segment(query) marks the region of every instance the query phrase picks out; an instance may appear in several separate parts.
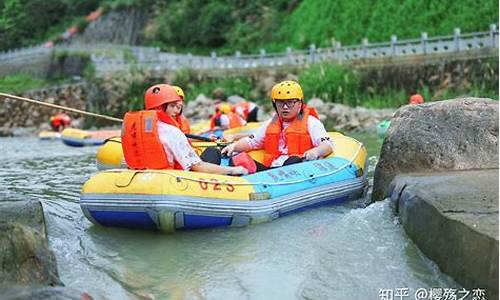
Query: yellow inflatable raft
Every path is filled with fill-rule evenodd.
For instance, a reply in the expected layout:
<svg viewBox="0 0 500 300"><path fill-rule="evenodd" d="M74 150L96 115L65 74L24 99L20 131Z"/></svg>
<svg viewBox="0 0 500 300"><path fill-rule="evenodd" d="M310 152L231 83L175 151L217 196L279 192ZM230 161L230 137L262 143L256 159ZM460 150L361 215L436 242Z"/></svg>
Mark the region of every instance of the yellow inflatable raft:
<svg viewBox="0 0 500 300"><path fill-rule="evenodd" d="M61 137L61 133L53 131L41 131L38 135L39 139L42 140L51 140L60 139Z"/></svg>
<svg viewBox="0 0 500 300"><path fill-rule="evenodd" d="M367 186L366 169L367 153L365 147L356 140L338 133L331 133L336 150L330 157L319 160L299 163L239 177L174 170L132 170L118 169L102 171L92 176L83 186L80 201L81 208L85 215L91 222L105 226L173 231L179 229L192 229L223 226L241 226L268 221L309 208L330 204L340 203L361 196ZM263 156L263 151L255 151L250 153L254 159L261 160Z"/></svg>
<svg viewBox="0 0 500 300"><path fill-rule="evenodd" d="M66 145L76 147L90 146L101 145L109 138L116 136L120 136L121 132L120 130L106 130L92 131L88 131L72 128L66 128L61 134L61 139Z"/></svg>

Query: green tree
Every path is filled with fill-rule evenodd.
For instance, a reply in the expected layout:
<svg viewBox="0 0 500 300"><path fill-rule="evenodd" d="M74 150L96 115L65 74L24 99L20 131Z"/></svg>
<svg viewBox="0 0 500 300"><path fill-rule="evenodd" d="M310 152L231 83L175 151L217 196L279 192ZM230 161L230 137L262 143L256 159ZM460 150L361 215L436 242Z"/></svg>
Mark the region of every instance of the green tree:
<svg viewBox="0 0 500 300"><path fill-rule="evenodd" d="M0 37L3 42L1 46L2 49L17 48L30 44L32 40L41 35L51 26L59 21L65 14L67 7L65 3L59 0L5 0L0 19Z"/></svg>

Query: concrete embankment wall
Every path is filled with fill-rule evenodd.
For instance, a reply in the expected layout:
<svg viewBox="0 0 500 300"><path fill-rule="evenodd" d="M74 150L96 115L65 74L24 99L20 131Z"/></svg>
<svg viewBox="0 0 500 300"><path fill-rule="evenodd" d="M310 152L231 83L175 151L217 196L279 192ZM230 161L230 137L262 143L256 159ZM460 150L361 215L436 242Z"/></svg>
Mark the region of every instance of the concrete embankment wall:
<svg viewBox="0 0 500 300"><path fill-rule="evenodd" d="M499 176L498 169L485 170L461 171L426 174L407 174L397 176L393 181L390 189L391 198L398 213L402 224L410 238L416 243L421 251L435 262L441 270L452 277L469 291L476 289L484 289L486 293L485 299L498 299L499 234L498 230L499 188L498 182Z"/></svg>
<svg viewBox="0 0 500 300"><path fill-rule="evenodd" d="M52 60L52 51L48 50L47 51L41 52L34 55L18 56L6 59L0 60L0 77L2 77L17 74L28 74L33 76L37 78L46 78L48 77L51 64Z"/></svg>

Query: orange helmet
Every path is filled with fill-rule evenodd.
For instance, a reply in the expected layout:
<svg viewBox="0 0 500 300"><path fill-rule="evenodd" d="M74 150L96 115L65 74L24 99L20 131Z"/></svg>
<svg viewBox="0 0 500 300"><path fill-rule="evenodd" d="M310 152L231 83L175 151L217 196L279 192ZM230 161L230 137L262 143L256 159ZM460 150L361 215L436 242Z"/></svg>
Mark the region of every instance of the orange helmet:
<svg viewBox="0 0 500 300"><path fill-rule="evenodd" d="M420 104L424 103L424 101L423 97L419 94L415 94L411 96L409 100L409 104L416 105L416 104Z"/></svg>
<svg viewBox="0 0 500 300"><path fill-rule="evenodd" d="M160 84L149 87L144 95L145 107L146 110L153 109L160 106L164 104L183 100L178 94L175 89L171 86L167 84Z"/></svg>

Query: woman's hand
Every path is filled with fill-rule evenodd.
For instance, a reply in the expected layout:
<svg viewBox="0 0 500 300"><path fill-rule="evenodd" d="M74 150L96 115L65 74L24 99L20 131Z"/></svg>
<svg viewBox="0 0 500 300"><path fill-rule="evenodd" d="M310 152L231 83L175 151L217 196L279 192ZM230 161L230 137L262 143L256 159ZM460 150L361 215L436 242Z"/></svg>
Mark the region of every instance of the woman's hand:
<svg viewBox="0 0 500 300"><path fill-rule="evenodd" d="M223 138L224 138L225 141L229 142L233 142L235 139L235 135L231 134L224 134Z"/></svg>
<svg viewBox="0 0 500 300"><path fill-rule="evenodd" d="M234 166L236 167L231 167L230 174L228 175L247 175L249 173L247 169L243 167L239 166Z"/></svg>
<svg viewBox="0 0 500 300"><path fill-rule="evenodd" d="M222 149L221 152L222 155L231 156L234 154L235 150L234 147L235 149L235 143L231 143L233 144L230 144Z"/></svg>

